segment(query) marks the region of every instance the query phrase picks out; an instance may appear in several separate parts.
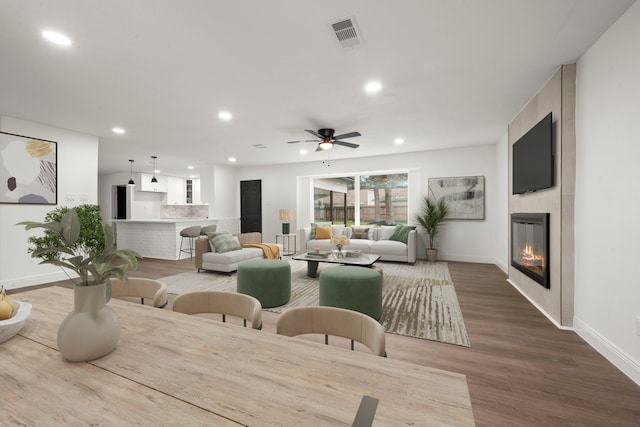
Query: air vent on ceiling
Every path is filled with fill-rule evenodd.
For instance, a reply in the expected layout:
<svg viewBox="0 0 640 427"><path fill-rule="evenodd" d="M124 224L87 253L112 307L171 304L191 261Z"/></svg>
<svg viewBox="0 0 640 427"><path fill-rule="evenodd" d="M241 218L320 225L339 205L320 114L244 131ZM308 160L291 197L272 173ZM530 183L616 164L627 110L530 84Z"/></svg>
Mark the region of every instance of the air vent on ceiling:
<svg viewBox="0 0 640 427"><path fill-rule="evenodd" d="M361 47L365 44L356 20L354 15L332 22L329 24L336 36L338 41L343 48L356 48Z"/></svg>

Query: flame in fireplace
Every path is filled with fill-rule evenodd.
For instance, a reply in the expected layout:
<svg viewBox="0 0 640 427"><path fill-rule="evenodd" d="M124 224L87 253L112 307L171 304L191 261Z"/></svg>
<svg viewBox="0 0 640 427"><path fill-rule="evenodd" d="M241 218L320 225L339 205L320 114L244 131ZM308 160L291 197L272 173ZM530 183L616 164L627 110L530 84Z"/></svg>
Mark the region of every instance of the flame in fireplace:
<svg viewBox="0 0 640 427"><path fill-rule="evenodd" d="M544 262L544 257L535 253L534 248L530 245L526 245L524 249L522 250L521 254L522 264L528 266L533 266L542 268L544 271L545 267Z"/></svg>

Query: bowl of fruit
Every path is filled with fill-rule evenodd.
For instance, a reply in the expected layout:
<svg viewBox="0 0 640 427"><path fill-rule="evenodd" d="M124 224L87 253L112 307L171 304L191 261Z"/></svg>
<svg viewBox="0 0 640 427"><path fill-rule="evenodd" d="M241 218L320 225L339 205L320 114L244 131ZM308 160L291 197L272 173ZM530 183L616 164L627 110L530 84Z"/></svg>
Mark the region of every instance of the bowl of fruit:
<svg viewBox="0 0 640 427"><path fill-rule="evenodd" d="M9 339L18 333L23 327L30 313L32 307L30 303L14 301L6 295L5 291L2 289L0 292L0 343L1 343Z"/></svg>

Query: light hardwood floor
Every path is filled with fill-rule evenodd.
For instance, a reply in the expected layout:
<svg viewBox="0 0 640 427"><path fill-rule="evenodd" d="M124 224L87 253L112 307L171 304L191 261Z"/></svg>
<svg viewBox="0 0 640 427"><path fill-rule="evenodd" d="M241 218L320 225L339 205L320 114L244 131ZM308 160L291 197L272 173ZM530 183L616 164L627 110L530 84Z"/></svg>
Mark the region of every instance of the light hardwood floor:
<svg viewBox="0 0 640 427"><path fill-rule="evenodd" d="M507 283L505 274L494 265L450 262L449 267L453 279L471 343L471 349L430 341L387 334L387 350L389 357L465 374L467 378L475 419L477 426L640 426L640 388L573 332L559 330L511 286ZM171 261L145 259L131 276L159 278L195 269L192 260ZM277 314L263 311L264 333L274 333ZM330 344L347 347L347 343L333 340ZM360 351L369 351L365 348L355 348Z"/></svg>

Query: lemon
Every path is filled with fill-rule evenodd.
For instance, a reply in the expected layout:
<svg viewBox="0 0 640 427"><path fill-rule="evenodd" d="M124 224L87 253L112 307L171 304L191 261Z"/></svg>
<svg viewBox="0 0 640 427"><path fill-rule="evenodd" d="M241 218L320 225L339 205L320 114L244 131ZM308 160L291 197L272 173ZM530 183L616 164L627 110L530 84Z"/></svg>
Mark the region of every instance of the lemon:
<svg viewBox="0 0 640 427"><path fill-rule="evenodd" d="M6 295L4 288L0 288L0 321L3 320L9 319L12 315L16 307L14 302Z"/></svg>
<svg viewBox="0 0 640 427"><path fill-rule="evenodd" d="M8 302L6 298L2 298L2 300L0 300L0 321L8 319L12 316L14 308L13 309L12 303Z"/></svg>

